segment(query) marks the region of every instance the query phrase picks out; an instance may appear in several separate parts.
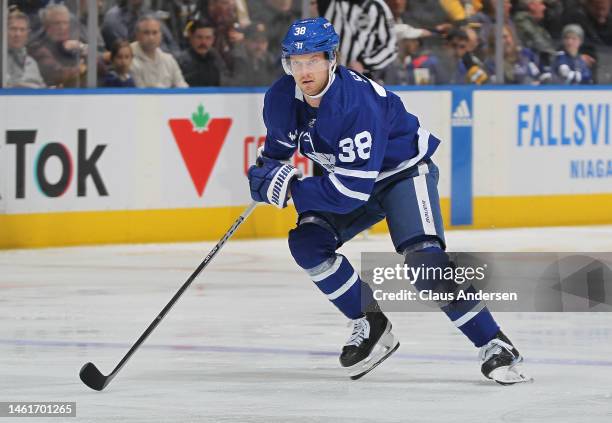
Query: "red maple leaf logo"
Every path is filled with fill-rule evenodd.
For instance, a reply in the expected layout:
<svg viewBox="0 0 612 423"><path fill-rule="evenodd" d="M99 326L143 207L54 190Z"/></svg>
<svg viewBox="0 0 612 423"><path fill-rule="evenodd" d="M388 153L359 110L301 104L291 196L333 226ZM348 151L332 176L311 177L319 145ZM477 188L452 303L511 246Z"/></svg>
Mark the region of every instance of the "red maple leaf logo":
<svg viewBox="0 0 612 423"><path fill-rule="evenodd" d="M204 114L204 110L201 104L198 108L198 113L193 113L192 120L186 119L170 119L169 124L175 140L195 187L200 197L203 193L232 123L232 118L218 118L210 119L208 113Z"/></svg>

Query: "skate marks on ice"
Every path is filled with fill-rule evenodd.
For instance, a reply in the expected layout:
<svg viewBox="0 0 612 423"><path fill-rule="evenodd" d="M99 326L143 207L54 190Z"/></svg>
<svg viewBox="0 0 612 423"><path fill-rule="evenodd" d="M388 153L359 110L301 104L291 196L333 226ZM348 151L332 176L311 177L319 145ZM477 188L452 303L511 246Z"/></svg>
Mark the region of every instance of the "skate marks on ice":
<svg viewBox="0 0 612 423"><path fill-rule="evenodd" d="M464 342L442 315L391 314L391 318L402 346L391 358L359 381L350 381L338 363L339 348L347 336L345 322L318 293L293 262L284 239L252 242L232 241L182 299L108 389L102 393L91 391L78 380L78 370L85 361L94 361L103 372L108 372L197 264L213 243L79 248L0 252L0 400L69 400L78 402L76 421L174 422L390 422L495 421L522 422L612 422L612 317L607 314L542 313L538 314L503 313L497 318L525 356L525 367L536 383L503 388L480 375L477 350ZM526 251L612 251L612 229L595 231L591 228L557 228L541 230L448 232L449 244L456 250ZM393 248L386 236L348 243L341 251L352 259L358 259L360 250L385 251ZM550 248L571 244L577 248Z"/></svg>

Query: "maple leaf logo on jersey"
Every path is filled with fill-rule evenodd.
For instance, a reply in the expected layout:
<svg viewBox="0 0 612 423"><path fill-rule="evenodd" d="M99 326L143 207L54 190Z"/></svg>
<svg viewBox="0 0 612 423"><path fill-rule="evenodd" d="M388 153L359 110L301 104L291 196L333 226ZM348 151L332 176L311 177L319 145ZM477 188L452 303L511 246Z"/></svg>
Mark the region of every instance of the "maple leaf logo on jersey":
<svg viewBox="0 0 612 423"><path fill-rule="evenodd" d="M232 118L217 118L211 119L209 113L205 112L204 107L200 103L196 112L192 114L192 119L170 119L169 124L176 143L198 194L201 198L232 123Z"/></svg>

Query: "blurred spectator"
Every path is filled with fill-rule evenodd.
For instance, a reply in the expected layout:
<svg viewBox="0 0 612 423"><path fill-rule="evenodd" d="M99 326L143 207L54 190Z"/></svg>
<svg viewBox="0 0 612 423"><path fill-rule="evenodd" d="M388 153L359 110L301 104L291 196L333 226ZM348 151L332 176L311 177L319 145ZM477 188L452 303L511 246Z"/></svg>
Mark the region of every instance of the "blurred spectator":
<svg viewBox="0 0 612 423"><path fill-rule="evenodd" d="M19 11L15 11L8 14L7 24L8 28L7 37L7 45L8 49L7 62L7 76L6 87L35 88L44 88L45 84L40 73L38 66L35 60L27 54L26 46L30 32L28 16Z"/></svg>
<svg viewBox="0 0 612 423"><path fill-rule="evenodd" d="M237 16L237 11L236 0L209 0L207 10L208 18L215 27L215 39L214 46L221 56L228 69L228 72L233 73L235 69L235 65L236 57L244 54L244 48L243 43L244 35L240 30L240 26Z"/></svg>
<svg viewBox="0 0 612 423"><path fill-rule="evenodd" d="M481 24L479 34L483 50L488 50L488 42L491 33L495 34L496 12L497 0L484 0L482 10L471 17L470 22ZM510 15L512 5L510 0L504 0L503 4L504 8L504 25L508 26L508 27L512 33L512 37L515 41L518 38L515 25Z"/></svg>
<svg viewBox="0 0 612 423"><path fill-rule="evenodd" d="M204 2L201 0L173 0L171 1L164 1L159 3L159 8L168 14L167 24L168 28L171 33L174 40L176 40L181 50L189 47L189 38L186 29L189 23L200 16L199 9Z"/></svg>
<svg viewBox="0 0 612 423"><path fill-rule="evenodd" d="M201 19L189 24L187 30L189 37L189 47L179 55L177 59L183 74L189 86L220 86L222 73L224 72L225 66L221 57L214 47L215 35L215 30L212 24L205 20Z"/></svg>
<svg viewBox="0 0 612 423"><path fill-rule="evenodd" d="M160 48L161 42L161 22L153 15L145 15L138 19L136 26L136 41L131 44L132 50L134 53L134 59L132 69L133 76L137 87L154 87L161 88L184 87L188 86L183 77L181 70L173 56L168 53L163 52Z"/></svg>
<svg viewBox="0 0 612 423"><path fill-rule="evenodd" d="M563 25L563 21L562 21L564 10L564 6L569 8L576 7L576 0L544 0L546 8L544 17L540 24L551 36L556 41L561 40L561 32Z"/></svg>
<svg viewBox="0 0 612 423"><path fill-rule="evenodd" d="M280 57L281 43L287 31L292 22L300 17L293 8L294 0L262 0L260 7L251 8L251 15L254 22L260 22L264 24L266 29L269 43L269 51L276 57Z"/></svg>
<svg viewBox="0 0 612 423"><path fill-rule="evenodd" d="M439 75L440 71L440 62L436 56L422 51L421 31L418 30L406 24L396 24L394 28L398 42L398 56L395 61L385 68L381 75L382 83L386 85L431 85L436 83L440 79Z"/></svg>
<svg viewBox="0 0 612 423"><path fill-rule="evenodd" d="M582 7L567 10L564 20L567 23L575 23L581 26L585 33L585 41L593 45L603 45L612 46L612 14L611 10L612 0L584 0Z"/></svg>
<svg viewBox="0 0 612 423"><path fill-rule="evenodd" d="M237 16L239 25L242 27L245 27L251 24L251 20L249 16L248 6L247 4L252 2L249 0L236 0Z"/></svg>
<svg viewBox="0 0 612 423"><path fill-rule="evenodd" d="M468 24L460 28L465 32L468 37L468 43L467 47L467 51L480 57L483 55L482 49L482 45L481 40L477 31Z"/></svg>
<svg viewBox="0 0 612 423"><path fill-rule="evenodd" d="M131 72L131 68L133 60L133 53L129 42L125 40L118 40L111 50L110 54L112 67L104 77L103 86L108 87L135 87L135 83Z"/></svg>
<svg viewBox="0 0 612 423"><path fill-rule="evenodd" d="M309 0L309 6L308 17L319 17L319 13L318 9L317 0Z"/></svg>
<svg viewBox="0 0 612 423"><path fill-rule="evenodd" d="M468 19L481 10L483 6L482 0L439 0L442 7L446 12L449 20L457 25L465 25Z"/></svg>
<svg viewBox="0 0 612 423"><path fill-rule="evenodd" d="M538 64L538 58L530 49L521 47L515 38L511 29L507 24L503 29L503 75L505 84L524 84L539 85L541 73ZM487 44L489 53L485 63L486 68L490 75L493 82L496 80L495 75L496 71L495 64L495 34L492 30L489 34L489 39Z"/></svg>
<svg viewBox="0 0 612 423"><path fill-rule="evenodd" d="M521 11L517 12L514 19L518 36L524 46L530 49L539 55L545 54L552 58L556 52L555 45L551 36L540 24L543 19L545 14L546 6L543 0L519 0L519 7Z"/></svg>
<svg viewBox="0 0 612 423"><path fill-rule="evenodd" d="M416 27L434 28L435 27L442 24L449 26L444 32L449 32L451 25L446 13L438 0L408 0L406 7L406 11L402 13L402 21Z"/></svg>
<svg viewBox="0 0 612 423"><path fill-rule="evenodd" d="M407 5L407 0L385 0L385 2L389 8L393 17L394 23L404 23L402 15L405 13Z"/></svg>
<svg viewBox="0 0 612 423"><path fill-rule="evenodd" d="M336 31L340 35L339 58L339 63L362 73L369 74L373 71L380 71L394 61L397 56L397 42L392 28L393 24L393 17L389 8L383 0L318 0L318 10L320 15L328 19L333 25Z"/></svg>
<svg viewBox="0 0 612 423"><path fill-rule="evenodd" d="M44 27L44 33L39 39L32 42L29 49L30 54L37 60L41 73L47 85L63 87L76 87L85 83L86 66L84 60L87 53L87 45L76 39L71 39L70 28L70 12L63 4L49 4L42 12L42 20Z"/></svg>
<svg viewBox="0 0 612 423"><path fill-rule="evenodd" d="M251 24L245 31L245 39L246 55L239 59L237 69L235 74L229 84L239 86L270 86L280 75L280 71L279 60L268 51L269 44L264 24Z"/></svg>
<svg viewBox="0 0 612 423"><path fill-rule="evenodd" d="M64 5L69 10L70 18L70 39L78 40L83 43L90 44L88 29L88 17L89 13L88 0L47 0L48 5L57 4ZM100 31L101 21L101 14L103 10L104 0L96 0L98 11L98 27L95 41L98 53L102 55L106 52L105 44ZM44 28L39 26L38 29L32 31L31 39L31 43L37 42L46 36ZM45 8L43 8L35 14L36 16L43 15Z"/></svg>
<svg viewBox="0 0 612 423"><path fill-rule="evenodd" d="M76 24L79 34L79 40L90 42L93 40L88 40L88 17L89 13L88 0L79 0L78 11L78 20ZM98 53L103 54L106 50L106 46L101 31L101 27L103 20L104 0L96 0L98 15L98 25L96 37L97 37L96 42Z"/></svg>
<svg viewBox="0 0 612 423"><path fill-rule="evenodd" d="M584 31L584 41L581 48L582 58L592 70L596 82L602 84L607 84L612 83L612 31L611 0L584 0L580 7L566 8L566 12L564 15L564 23L569 24L573 23L579 25Z"/></svg>
<svg viewBox="0 0 612 423"><path fill-rule="evenodd" d="M29 19L30 32L32 35L37 33L39 29L41 29L42 25L39 12L46 7L50 0L9 0L8 4L9 8L9 11L15 8L20 11L27 15Z"/></svg>
<svg viewBox="0 0 612 423"><path fill-rule="evenodd" d="M451 84L475 84L480 85L484 83L488 80L488 76L484 68L484 66L474 54L470 52L470 38L464 29L452 29L447 36L447 43L445 53L441 58L442 65L440 68L446 73L441 75L440 79L440 83Z"/></svg>
<svg viewBox="0 0 612 423"><path fill-rule="evenodd" d="M584 60L579 56L579 50L584 38L584 33L581 27L575 24L571 24L564 27L562 31L563 49L557 53L552 66L554 81L566 84L592 84L593 82L591 71Z"/></svg>
<svg viewBox="0 0 612 423"><path fill-rule="evenodd" d="M105 15L102 26L102 35L107 46L112 46L118 40L122 39L132 41L135 39L136 24L141 16L153 14L152 12L144 7L144 0L118 0L117 4L109 9ZM160 46L163 51L175 54L180 51L178 45L167 26L160 21L162 36L162 41Z"/></svg>
<svg viewBox="0 0 612 423"><path fill-rule="evenodd" d="M432 35L432 32L424 28L416 28L409 24L405 23L403 17L406 11L407 5L407 0L385 0L385 2L388 6L392 14L394 23L407 25L414 30L418 31L418 37L420 38L430 36ZM438 31L442 31L445 29L439 26L435 29ZM403 31L406 29L402 29Z"/></svg>

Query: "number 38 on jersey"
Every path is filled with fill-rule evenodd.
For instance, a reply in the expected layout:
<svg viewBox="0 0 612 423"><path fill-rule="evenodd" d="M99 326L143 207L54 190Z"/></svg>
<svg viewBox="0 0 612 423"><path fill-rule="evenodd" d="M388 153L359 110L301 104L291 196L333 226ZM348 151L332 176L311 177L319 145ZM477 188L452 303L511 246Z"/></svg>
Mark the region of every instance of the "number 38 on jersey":
<svg viewBox="0 0 612 423"><path fill-rule="evenodd" d="M341 162L348 163L354 162L357 157L364 160L369 159L371 151L372 139L370 132L366 131L359 132L361 133L356 134L354 138L345 138L339 141L339 145L340 151L338 157Z"/></svg>

